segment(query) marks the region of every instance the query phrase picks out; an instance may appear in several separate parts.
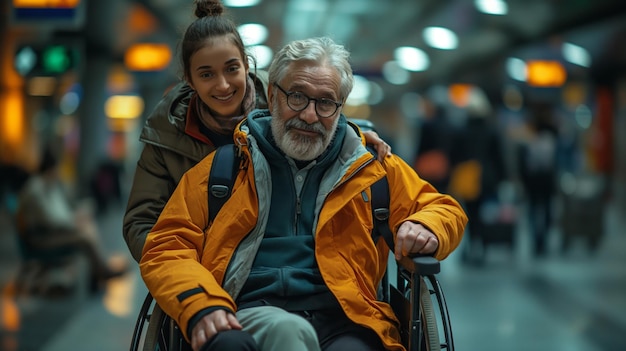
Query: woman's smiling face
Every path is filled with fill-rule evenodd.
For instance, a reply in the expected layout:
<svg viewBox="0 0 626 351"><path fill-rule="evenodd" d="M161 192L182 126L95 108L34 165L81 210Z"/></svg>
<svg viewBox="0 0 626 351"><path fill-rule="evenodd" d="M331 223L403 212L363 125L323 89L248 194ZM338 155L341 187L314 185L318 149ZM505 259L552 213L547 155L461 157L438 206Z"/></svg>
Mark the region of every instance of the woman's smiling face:
<svg viewBox="0 0 626 351"><path fill-rule="evenodd" d="M193 54L190 59L190 68L188 82L202 100L216 117L234 117L242 114L242 102L245 95L248 70L248 63L242 56L237 46L232 43L225 35L208 41L207 44Z"/></svg>

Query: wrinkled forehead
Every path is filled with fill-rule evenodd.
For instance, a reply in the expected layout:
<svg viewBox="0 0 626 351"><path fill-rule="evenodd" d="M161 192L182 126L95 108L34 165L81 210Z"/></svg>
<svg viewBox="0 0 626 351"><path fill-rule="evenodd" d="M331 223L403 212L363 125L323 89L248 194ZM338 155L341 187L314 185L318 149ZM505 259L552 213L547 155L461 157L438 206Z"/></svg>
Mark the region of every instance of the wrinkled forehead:
<svg viewBox="0 0 626 351"><path fill-rule="evenodd" d="M336 68L326 64L314 61L296 61L289 64L285 71L285 75L280 83L290 90L303 90L306 88L313 88L328 91L332 91L333 95L340 96L341 77Z"/></svg>

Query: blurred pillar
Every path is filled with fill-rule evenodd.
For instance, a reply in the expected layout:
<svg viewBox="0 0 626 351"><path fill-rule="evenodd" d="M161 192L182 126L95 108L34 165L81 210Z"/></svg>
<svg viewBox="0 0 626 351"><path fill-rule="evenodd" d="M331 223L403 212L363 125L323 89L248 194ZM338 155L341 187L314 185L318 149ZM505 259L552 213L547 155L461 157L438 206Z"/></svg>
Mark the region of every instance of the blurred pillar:
<svg viewBox="0 0 626 351"><path fill-rule="evenodd" d="M122 0L112 0L108 1L86 1L87 6L84 33L85 60L82 70L81 82L84 94L82 103L78 112L80 128L80 146L77 164L77 190L79 196L88 196L90 191L89 187L91 179L100 161L106 157L106 151L109 134L104 108L104 104L107 97L107 76L115 60L114 45L114 30L120 19L118 7L122 4Z"/></svg>

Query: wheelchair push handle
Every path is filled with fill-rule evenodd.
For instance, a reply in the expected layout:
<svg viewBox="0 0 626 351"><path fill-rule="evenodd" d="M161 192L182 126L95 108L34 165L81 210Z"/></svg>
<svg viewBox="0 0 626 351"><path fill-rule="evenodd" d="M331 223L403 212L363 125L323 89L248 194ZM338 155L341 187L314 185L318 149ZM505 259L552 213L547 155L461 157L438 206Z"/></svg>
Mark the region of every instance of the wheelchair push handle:
<svg viewBox="0 0 626 351"><path fill-rule="evenodd" d="M421 255L417 255L419 256L411 257L404 256L399 260L397 261L398 265L410 273L425 276L438 274L440 271L440 261L435 258L431 256Z"/></svg>

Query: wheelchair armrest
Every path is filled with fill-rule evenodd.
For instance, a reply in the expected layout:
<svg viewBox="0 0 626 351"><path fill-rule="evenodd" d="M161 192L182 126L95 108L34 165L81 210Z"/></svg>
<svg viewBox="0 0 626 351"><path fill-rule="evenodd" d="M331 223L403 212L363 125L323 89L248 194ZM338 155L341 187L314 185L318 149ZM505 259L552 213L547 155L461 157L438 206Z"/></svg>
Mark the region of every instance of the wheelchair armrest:
<svg viewBox="0 0 626 351"><path fill-rule="evenodd" d="M421 256L411 257L403 256L398 262L397 260L399 266L410 273L415 273L422 276L434 275L440 273L440 261L435 258L431 256Z"/></svg>

